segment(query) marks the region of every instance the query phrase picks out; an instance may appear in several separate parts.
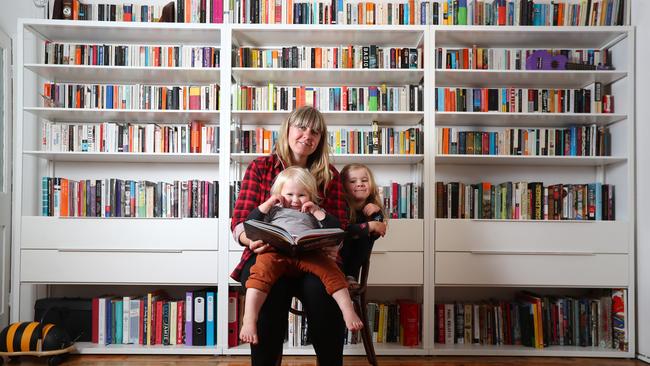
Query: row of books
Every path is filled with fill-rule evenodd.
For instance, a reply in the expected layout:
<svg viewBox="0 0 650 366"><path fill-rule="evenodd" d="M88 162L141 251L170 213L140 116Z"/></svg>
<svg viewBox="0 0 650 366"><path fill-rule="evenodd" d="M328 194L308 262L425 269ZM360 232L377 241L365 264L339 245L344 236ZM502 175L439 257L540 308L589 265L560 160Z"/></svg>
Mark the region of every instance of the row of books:
<svg viewBox="0 0 650 366"><path fill-rule="evenodd" d="M437 48L435 53L436 69L479 69L502 70L519 70L552 68L551 63L555 58L559 61L565 61L564 66L559 62L556 69L595 69L600 66L602 68L613 69L612 62L611 49L563 49L541 50L548 53L547 58L541 66L538 61L530 65L528 61L531 57L536 60L535 53L540 50L513 48L483 48L475 45L471 48Z"/></svg>
<svg viewBox="0 0 650 366"><path fill-rule="evenodd" d="M237 50L235 64L240 67L265 68L297 68L372 69L422 69L424 64L422 48L402 48L380 47L376 45L363 46L359 45L350 45L334 47L320 47L298 46L275 48L261 48L241 47Z"/></svg>
<svg viewBox="0 0 650 366"><path fill-rule="evenodd" d="M316 2L308 2L288 0L235 0L231 5L234 14L230 20L234 23L272 24L355 24L378 25L488 25L501 26L512 25L559 26L626 25L626 0L562 0L549 3L541 1L525 0L461 0L377 2L373 1L354 2L343 0Z"/></svg>
<svg viewBox="0 0 650 366"><path fill-rule="evenodd" d="M424 133L420 127L405 128L401 130L391 127L379 127L376 121L374 121L370 130L351 129L341 128L334 130L328 130L328 139L331 152L337 154L424 154Z"/></svg>
<svg viewBox="0 0 650 366"><path fill-rule="evenodd" d="M384 302L372 301L367 303L368 327L371 331L371 335L373 343L396 343L404 346L413 347L420 346L422 339L422 304L409 300L404 299L393 302ZM362 342L360 335L360 331L347 331L346 344L357 344Z"/></svg>
<svg viewBox="0 0 650 366"><path fill-rule="evenodd" d="M118 66L127 66L136 67L140 66L153 67L182 67L215 68L220 66L220 55L219 48L207 46L189 46L185 45L177 46L138 45L94 44L56 43L49 41L45 41L43 63L48 64L85 65Z"/></svg>
<svg viewBox="0 0 650 366"><path fill-rule="evenodd" d="M186 300L170 298L163 290L154 291L142 296L104 296L93 298L91 304L91 342L102 345L115 344L163 345L215 346L217 342L217 316L216 305L217 290L212 288L204 289L186 292Z"/></svg>
<svg viewBox="0 0 650 366"><path fill-rule="evenodd" d="M232 140L232 152L249 153L268 154L275 149L275 142L276 142L279 136L279 131L275 130L270 130L259 127L252 130L242 130L238 128L232 133L238 136Z"/></svg>
<svg viewBox="0 0 650 366"><path fill-rule="evenodd" d="M424 206L424 192L421 184L411 182L405 183L392 182L387 186L379 186L379 193L383 202L386 215L388 218L399 219L414 219L423 218Z"/></svg>
<svg viewBox="0 0 650 366"><path fill-rule="evenodd" d="M43 95L44 99L44 107L59 108L108 109L166 110L218 110L220 89L218 84L198 86L177 86L143 85L139 84L129 85L83 84L53 83L44 83Z"/></svg>
<svg viewBox="0 0 650 366"><path fill-rule="evenodd" d="M223 0L175 0L175 9L169 5L150 4L116 3L91 3L85 4L78 0L67 0L74 4L73 9L79 9L72 12L70 19L77 20L111 21L128 22L157 22L161 21L183 23L223 23ZM169 18L162 19L164 8L170 11Z"/></svg>
<svg viewBox="0 0 650 366"><path fill-rule="evenodd" d="M593 90L589 88L581 89L537 89L515 88L436 88L435 101L436 111L455 112L489 112L542 113L614 113L614 96L603 94L602 84L597 82L594 86Z"/></svg>
<svg viewBox="0 0 650 366"><path fill-rule="evenodd" d="M184 124L172 125L141 124L133 123L114 123L108 122L88 124L76 124L54 123L45 120L42 124L41 139L41 151L68 152L107 152L112 153L121 152L158 153L219 153L219 127L214 125L207 125L203 122L193 121Z"/></svg>
<svg viewBox="0 0 650 366"><path fill-rule="evenodd" d="M433 18L433 24L452 25L496 25L500 26L515 25L550 26L600 26L625 25L626 20L625 7L625 0L561 0L549 2L528 0L485 0L442 0L436 8L434 1Z"/></svg>
<svg viewBox="0 0 650 366"><path fill-rule="evenodd" d="M305 105L310 105L322 111L423 111L424 106L422 85L410 85L395 87L380 86L352 87L345 86L337 87L278 86L269 82L269 86L254 86L232 85L232 110L289 111Z"/></svg>
<svg viewBox="0 0 650 366"><path fill-rule="evenodd" d="M544 186L543 182L506 182L498 184L493 184L489 182L482 182L475 184L467 184L460 182L436 182L436 218L463 219L537 220L615 220L615 209L616 203L614 185L601 183L579 184L556 184Z"/></svg>
<svg viewBox="0 0 650 366"><path fill-rule="evenodd" d="M476 302L439 303L435 305L435 342L444 344L520 345L541 348L555 345L564 346L598 347L605 349L628 350L627 311L627 289L612 289L610 290L598 290L591 296L572 297L568 296L542 296L528 292L522 292L516 295L515 300L498 300L492 299Z"/></svg>
<svg viewBox="0 0 650 366"><path fill-rule="evenodd" d="M498 131L461 131L457 128L437 128L437 155L451 154L484 155L542 156L611 156L611 136L608 127L604 126L590 125L588 126L573 126L569 128L534 128L530 129L518 128L509 128Z"/></svg>
<svg viewBox="0 0 650 366"><path fill-rule="evenodd" d="M42 216L75 217L102 217L169 218L174 217L209 218L218 217L218 202L219 182L196 180L165 182L138 181L112 178L103 179L75 180L58 177L42 177L41 200Z"/></svg>

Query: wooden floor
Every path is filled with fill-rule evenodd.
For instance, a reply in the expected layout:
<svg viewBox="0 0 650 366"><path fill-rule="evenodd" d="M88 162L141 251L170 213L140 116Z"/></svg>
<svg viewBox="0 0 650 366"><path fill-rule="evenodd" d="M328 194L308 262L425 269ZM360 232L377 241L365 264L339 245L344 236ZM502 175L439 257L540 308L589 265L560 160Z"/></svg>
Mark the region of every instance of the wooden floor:
<svg viewBox="0 0 650 366"><path fill-rule="evenodd" d="M457 357L382 357L378 360L381 366L418 366L422 365L451 366L485 366L489 365L526 366L632 366L647 366L647 364L637 360L606 359L598 358L560 358L538 357ZM115 366L119 365L134 366L192 366L196 365L243 366L250 365L250 358L241 356L137 356L115 355L106 356L72 355L63 365L74 366L78 365L91 366ZM293 356L284 358L283 366L312 366L316 365L314 357L304 357ZM349 366L361 366L368 365L364 357L355 357L349 356L344 359L344 365ZM42 359L22 357L20 365L47 365L46 360Z"/></svg>

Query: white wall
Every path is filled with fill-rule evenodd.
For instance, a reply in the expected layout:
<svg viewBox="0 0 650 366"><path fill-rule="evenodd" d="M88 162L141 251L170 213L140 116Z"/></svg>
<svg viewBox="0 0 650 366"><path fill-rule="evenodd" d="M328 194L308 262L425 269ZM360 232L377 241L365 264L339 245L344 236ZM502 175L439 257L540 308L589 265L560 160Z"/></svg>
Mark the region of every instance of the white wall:
<svg viewBox="0 0 650 366"><path fill-rule="evenodd" d="M2 0L4 4L2 11L0 11L0 29L13 38L15 38L17 26L17 18L43 18L43 9L35 6L32 0Z"/></svg>
<svg viewBox="0 0 650 366"><path fill-rule="evenodd" d="M648 310L650 303L650 214L648 210L650 206L650 127L648 117L650 113L650 92L649 88L650 74L648 67L650 56L650 44L648 44L648 36L650 32L650 3L646 0L632 0L632 24L637 27L636 32L636 138L637 200L636 204L637 234L637 327L638 353L650 357L650 314Z"/></svg>

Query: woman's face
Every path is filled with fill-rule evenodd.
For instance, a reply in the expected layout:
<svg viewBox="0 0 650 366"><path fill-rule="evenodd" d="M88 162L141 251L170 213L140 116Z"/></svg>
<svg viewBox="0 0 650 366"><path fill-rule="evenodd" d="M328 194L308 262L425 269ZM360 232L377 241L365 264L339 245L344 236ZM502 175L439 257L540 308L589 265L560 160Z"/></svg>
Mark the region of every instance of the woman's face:
<svg viewBox="0 0 650 366"><path fill-rule="evenodd" d="M289 146L293 154L297 161L305 159L315 152L321 139L321 134L313 130L309 127L297 127L293 125L290 125L288 133L288 140Z"/></svg>

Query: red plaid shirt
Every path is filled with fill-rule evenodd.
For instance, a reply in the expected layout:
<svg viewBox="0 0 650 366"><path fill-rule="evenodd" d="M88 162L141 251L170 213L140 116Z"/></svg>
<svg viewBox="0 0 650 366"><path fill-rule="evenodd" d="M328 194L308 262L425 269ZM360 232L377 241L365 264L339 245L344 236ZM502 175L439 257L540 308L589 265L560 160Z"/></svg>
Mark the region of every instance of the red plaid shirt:
<svg viewBox="0 0 650 366"><path fill-rule="evenodd" d="M270 190L275 178L279 173L285 169L285 165L275 153L270 155L258 158L249 165L242 180L240 191L235 204L231 222L231 228L236 242L239 242L239 236L243 230L243 223L251 211L267 200L270 196ZM345 230L348 220L340 175L334 166L330 164L330 170L333 175L325 194L319 190L319 196L323 198L319 206L338 219ZM254 253L246 246L240 262L230 275L234 280L240 281L241 272L246 262Z"/></svg>

